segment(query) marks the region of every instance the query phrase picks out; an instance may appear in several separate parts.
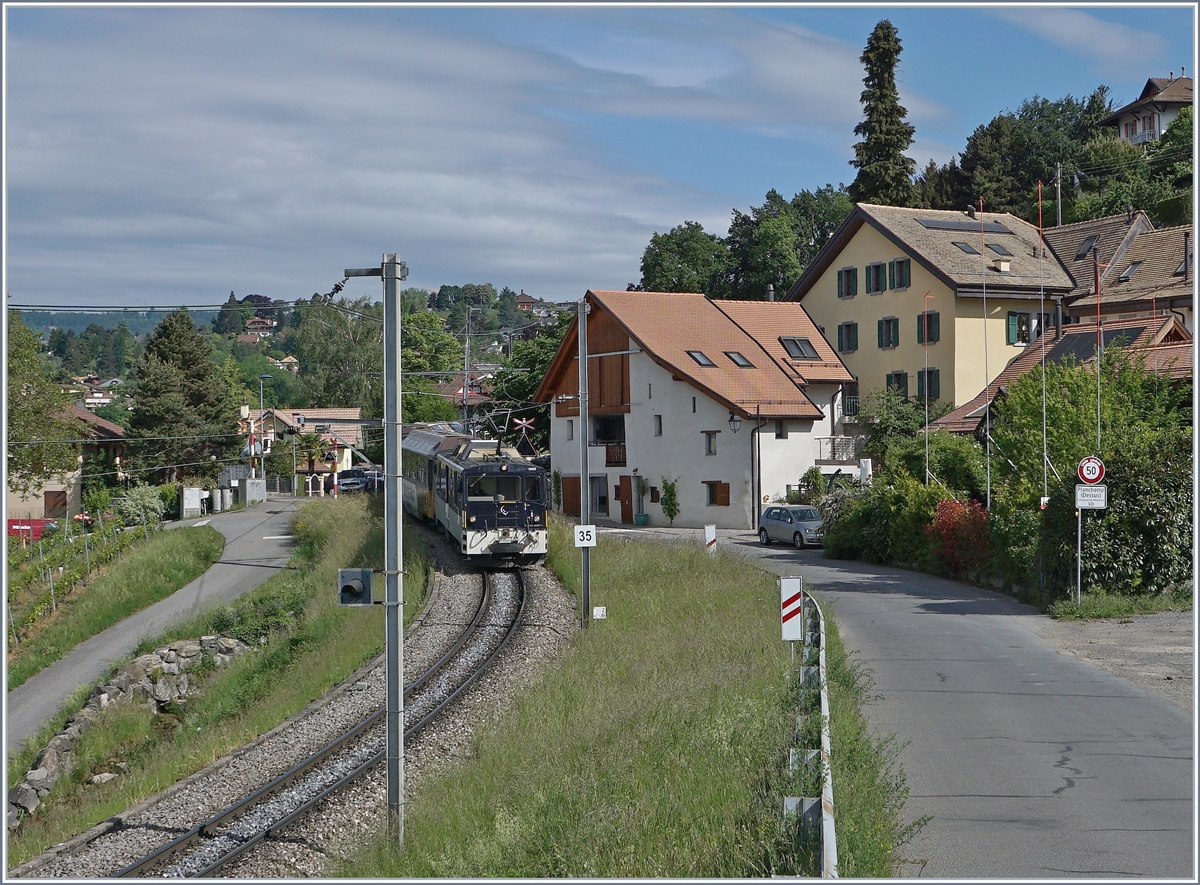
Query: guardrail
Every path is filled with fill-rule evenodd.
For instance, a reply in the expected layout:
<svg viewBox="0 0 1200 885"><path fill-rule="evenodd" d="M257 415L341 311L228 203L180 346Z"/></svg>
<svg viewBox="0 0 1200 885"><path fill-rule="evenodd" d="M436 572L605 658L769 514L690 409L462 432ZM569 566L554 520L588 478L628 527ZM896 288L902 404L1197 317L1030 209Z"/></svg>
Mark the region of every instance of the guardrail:
<svg viewBox="0 0 1200 885"><path fill-rule="evenodd" d="M831 766L831 745L829 727L830 712L828 695L825 650L826 645L823 613L813 597L807 591L803 591L802 617L805 623L803 634L804 660L808 660L814 645L817 652L817 667L801 666L801 684L809 685L815 682L819 690L820 749L804 748L796 752L804 754L807 762L817 761L819 765L821 789L821 797L785 797L784 802L784 816L797 812L804 832L816 835L820 842L819 873L822 878L838 878L838 866Z"/></svg>

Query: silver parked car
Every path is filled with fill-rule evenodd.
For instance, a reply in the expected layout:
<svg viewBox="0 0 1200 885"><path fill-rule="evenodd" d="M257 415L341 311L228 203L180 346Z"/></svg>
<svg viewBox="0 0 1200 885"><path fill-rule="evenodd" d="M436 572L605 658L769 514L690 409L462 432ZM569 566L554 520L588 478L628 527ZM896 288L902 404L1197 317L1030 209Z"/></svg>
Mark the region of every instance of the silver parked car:
<svg viewBox="0 0 1200 885"><path fill-rule="evenodd" d="M790 542L797 548L803 548L807 546L821 546L823 537L821 516L817 508L809 505L783 505L769 507L760 517L759 539L764 546L774 541Z"/></svg>

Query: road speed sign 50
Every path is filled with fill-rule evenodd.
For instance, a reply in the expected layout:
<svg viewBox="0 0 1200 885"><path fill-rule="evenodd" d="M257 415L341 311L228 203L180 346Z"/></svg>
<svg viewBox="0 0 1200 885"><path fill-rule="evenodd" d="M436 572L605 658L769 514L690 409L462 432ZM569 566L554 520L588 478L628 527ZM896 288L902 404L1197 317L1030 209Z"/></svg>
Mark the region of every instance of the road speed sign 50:
<svg viewBox="0 0 1200 885"><path fill-rule="evenodd" d="M1078 467L1078 475L1081 481L1088 484L1095 484L1100 482L1104 479L1105 473L1105 468L1103 463L1100 458L1093 456L1088 456L1081 460Z"/></svg>

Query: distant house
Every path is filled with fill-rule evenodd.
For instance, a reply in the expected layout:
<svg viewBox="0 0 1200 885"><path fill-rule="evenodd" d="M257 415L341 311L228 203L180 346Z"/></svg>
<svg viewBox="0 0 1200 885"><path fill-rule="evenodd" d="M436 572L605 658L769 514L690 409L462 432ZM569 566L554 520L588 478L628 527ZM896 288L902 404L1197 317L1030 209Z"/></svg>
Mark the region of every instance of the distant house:
<svg viewBox="0 0 1200 885"><path fill-rule="evenodd" d="M258 335L260 337L270 337L276 324L275 320L254 316L247 320L245 324L245 329L246 333Z"/></svg>
<svg viewBox="0 0 1200 885"><path fill-rule="evenodd" d="M824 336L832 343L862 392L886 387L911 396L960 405L972 399L1017 353L1035 339L1051 317L1055 297L1065 297L1077 283L1039 241L1038 228L1010 214L900 208L859 203L787 294L785 300L801 302Z"/></svg>
<svg viewBox="0 0 1200 885"><path fill-rule="evenodd" d="M525 311L531 311L535 305L540 304L539 300L527 295L522 289L518 295L516 301L518 309Z"/></svg>
<svg viewBox="0 0 1200 885"><path fill-rule="evenodd" d="M561 474L564 512L578 516L586 493L591 514L632 524L636 508L635 477L645 477L651 485L645 505L660 503L663 477L676 482L680 510L675 525L754 528L763 503L784 494L813 465L828 473L858 469L855 439L841 434L845 413L844 390L853 377L799 304L710 300L701 294L589 291L587 328L589 409L587 427L579 425L578 323L572 324L533 399L551 404L550 448L554 469ZM589 453L589 489L581 490L580 437L585 434ZM659 506L646 506L650 524L667 524Z"/></svg>
<svg viewBox="0 0 1200 885"><path fill-rule="evenodd" d="M361 450L364 443L361 420L362 408L281 408L275 409L248 409L247 417L239 421L239 433L248 436L253 431L267 453L287 452L298 434L320 434L326 447L314 464L312 474L325 474L350 468L359 460L355 455L355 449ZM297 461L297 474L309 474L307 456L300 455Z"/></svg>
<svg viewBox="0 0 1200 885"><path fill-rule="evenodd" d="M1157 141L1183 108L1193 104L1193 80L1182 75L1176 79L1172 73L1168 78L1149 78L1138 98L1099 121L1099 125L1117 128L1120 137L1131 144L1144 145Z"/></svg>
<svg viewBox="0 0 1200 885"><path fill-rule="evenodd" d="M945 429L955 433L982 436L989 408L1022 376L1040 366L1044 357L1047 365L1056 365L1071 357L1084 364L1095 362L1097 345L1097 327L1094 323L1065 325L1050 328L1044 341L1040 339L1012 360L985 390L953 411L930 423L931 429ZM1143 356L1147 369L1161 374L1165 379L1176 380L1190 378L1192 374L1192 335L1175 316L1147 316L1106 322L1099 329L1101 350L1118 341Z"/></svg>
<svg viewBox="0 0 1200 885"><path fill-rule="evenodd" d="M242 343L254 345L258 344L260 340L260 335L253 333L242 333L237 335L235 340L239 343Z"/></svg>
<svg viewBox="0 0 1200 885"><path fill-rule="evenodd" d="M76 469L62 478L48 477L41 491L23 495L7 488L6 499L6 510L10 518L34 518L61 519L76 515L82 510L82 467L84 457L95 452L104 452L116 471L120 469L120 460L127 448L124 429L119 425L97 416L87 409L79 406L74 406L68 411L72 426L79 429L81 441Z"/></svg>

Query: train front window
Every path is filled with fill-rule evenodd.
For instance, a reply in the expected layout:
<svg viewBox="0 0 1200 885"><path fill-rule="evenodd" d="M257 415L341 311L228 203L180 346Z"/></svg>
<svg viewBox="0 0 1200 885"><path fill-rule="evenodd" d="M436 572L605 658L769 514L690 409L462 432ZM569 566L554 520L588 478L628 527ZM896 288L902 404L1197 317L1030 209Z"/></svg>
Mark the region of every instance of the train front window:
<svg viewBox="0 0 1200 885"><path fill-rule="evenodd" d="M540 480L534 476L527 476L525 483L525 499L527 502L534 503L540 502L542 496Z"/></svg>
<svg viewBox="0 0 1200 885"><path fill-rule="evenodd" d="M468 489L468 499L474 501L485 501L492 500L506 502L515 502L520 500L520 477L511 475L484 475L470 478Z"/></svg>

